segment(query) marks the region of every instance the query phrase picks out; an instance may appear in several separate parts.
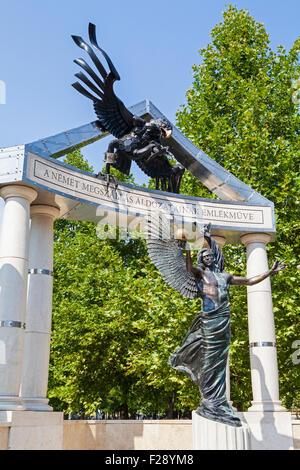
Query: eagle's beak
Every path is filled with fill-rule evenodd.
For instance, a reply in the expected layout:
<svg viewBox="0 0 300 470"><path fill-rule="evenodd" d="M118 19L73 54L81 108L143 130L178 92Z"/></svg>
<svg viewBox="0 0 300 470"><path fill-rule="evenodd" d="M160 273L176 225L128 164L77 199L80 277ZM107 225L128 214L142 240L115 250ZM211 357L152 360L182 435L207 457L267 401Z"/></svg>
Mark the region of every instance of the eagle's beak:
<svg viewBox="0 0 300 470"><path fill-rule="evenodd" d="M166 138L170 138L172 134L172 129L168 130L165 130L165 136Z"/></svg>

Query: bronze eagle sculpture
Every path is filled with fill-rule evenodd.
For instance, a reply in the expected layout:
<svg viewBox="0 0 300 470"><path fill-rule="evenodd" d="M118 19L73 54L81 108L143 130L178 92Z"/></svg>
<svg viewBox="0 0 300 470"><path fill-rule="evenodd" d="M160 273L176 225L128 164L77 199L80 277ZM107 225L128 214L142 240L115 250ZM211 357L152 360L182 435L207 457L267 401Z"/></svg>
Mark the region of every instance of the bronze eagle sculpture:
<svg viewBox="0 0 300 470"><path fill-rule="evenodd" d="M89 75L93 82L81 71L74 75L88 87L88 90L77 81L72 85L77 91L93 101L94 109L98 119L97 124L101 131L110 133L116 138L109 143L105 158L105 173L109 183L110 165L128 176L131 166L131 162L135 161L147 176L156 179L156 188L179 194L180 184L185 169L179 164L172 164L168 157L174 160L174 156L169 152L168 147L163 146L161 139L168 138L172 135L172 124L165 119L153 119L148 122L142 118L134 115L115 94L113 87L115 81L120 80L120 76L108 55L97 43L96 34L96 26L89 22L89 36L91 47L81 37L72 35L75 44L87 52L96 68L98 73L93 70L84 59L80 58L73 60ZM109 71L108 73L94 51L93 48L102 54L108 65Z"/></svg>

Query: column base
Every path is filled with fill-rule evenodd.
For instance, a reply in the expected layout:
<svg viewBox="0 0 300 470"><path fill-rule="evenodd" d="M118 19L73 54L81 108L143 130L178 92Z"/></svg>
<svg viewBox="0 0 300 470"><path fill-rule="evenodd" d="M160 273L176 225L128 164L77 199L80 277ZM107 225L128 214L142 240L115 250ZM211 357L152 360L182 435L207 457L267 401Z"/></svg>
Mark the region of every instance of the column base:
<svg viewBox="0 0 300 470"><path fill-rule="evenodd" d="M53 412L53 408L52 407L48 405L48 399L40 398L26 398L22 397L21 399L22 401L22 405L26 411L38 411L49 412Z"/></svg>
<svg viewBox="0 0 300 470"><path fill-rule="evenodd" d="M252 405L248 410L248 412L287 412L287 409L282 406L281 401L269 401L271 402L265 401L264 402L258 401L251 401L251 405Z"/></svg>
<svg viewBox="0 0 300 470"><path fill-rule="evenodd" d="M246 422L249 427L250 431L251 450L293 450L294 446L291 412L237 412L240 419Z"/></svg>
<svg viewBox="0 0 300 470"><path fill-rule="evenodd" d="M21 411L25 410L24 406L23 406L22 402L18 396L1 396L0 399L0 411Z"/></svg>

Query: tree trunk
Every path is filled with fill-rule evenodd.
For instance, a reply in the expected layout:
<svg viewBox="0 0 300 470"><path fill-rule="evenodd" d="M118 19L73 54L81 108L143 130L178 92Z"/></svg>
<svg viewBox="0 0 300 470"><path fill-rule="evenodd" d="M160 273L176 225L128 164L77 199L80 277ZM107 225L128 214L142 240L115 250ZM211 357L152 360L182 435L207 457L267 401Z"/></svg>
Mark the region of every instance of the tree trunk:
<svg viewBox="0 0 300 470"><path fill-rule="evenodd" d="M169 408L167 414L167 419L173 419L174 417L174 411L175 397L175 393L174 391L172 395L169 399Z"/></svg>
<svg viewBox="0 0 300 470"><path fill-rule="evenodd" d="M121 406L120 411L120 418L123 419L129 419L128 408L128 407L127 403L123 403Z"/></svg>

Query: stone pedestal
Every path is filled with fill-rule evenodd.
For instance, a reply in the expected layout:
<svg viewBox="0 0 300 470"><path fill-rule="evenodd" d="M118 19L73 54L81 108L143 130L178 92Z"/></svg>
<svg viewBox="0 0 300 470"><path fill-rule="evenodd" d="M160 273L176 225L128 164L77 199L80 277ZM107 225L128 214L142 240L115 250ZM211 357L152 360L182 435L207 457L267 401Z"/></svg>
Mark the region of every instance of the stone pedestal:
<svg viewBox="0 0 300 470"><path fill-rule="evenodd" d="M240 427L236 427L228 425L207 419L199 416L194 410L192 414L193 438L193 448L196 450L250 450L250 435L249 428L245 423Z"/></svg>
<svg viewBox="0 0 300 470"><path fill-rule="evenodd" d="M8 450L63 450L63 412L52 412L12 411L0 411L0 423L5 423L9 426L8 443Z"/></svg>
<svg viewBox="0 0 300 470"><path fill-rule="evenodd" d="M252 411L250 412L238 412L237 414L241 420L242 420L248 424L250 431L250 440L251 450L293 450L294 446L293 440L292 423L291 413L287 412L270 412L272 411L264 412L256 412Z"/></svg>

